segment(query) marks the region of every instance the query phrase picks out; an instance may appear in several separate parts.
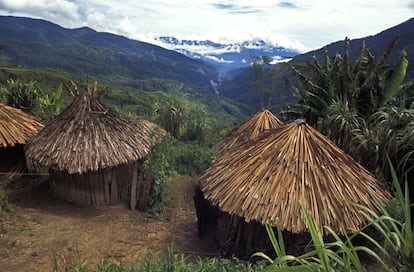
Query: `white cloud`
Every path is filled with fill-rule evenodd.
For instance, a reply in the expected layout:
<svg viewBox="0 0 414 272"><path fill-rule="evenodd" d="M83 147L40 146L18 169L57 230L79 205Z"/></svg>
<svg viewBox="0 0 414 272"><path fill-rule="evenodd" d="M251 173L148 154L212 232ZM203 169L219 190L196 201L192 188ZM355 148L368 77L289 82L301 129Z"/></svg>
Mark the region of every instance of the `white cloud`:
<svg viewBox="0 0 414 272"><path fill-rule="evenodd" d="M125 35L129 35L129 36L136 32L136 28L135 27L131 21L128 17L126 17L122 19L122 20L119 24L118 28L120 33L124 34Z"/></svg>
<svg viewBox="0 0 414 272"><path fill-rule="evenodd" d="M223 58L222 57L220 58L214 56L208 55L203 56L208 59L212 60L219 63L232 63L235 61L227 60L226 60Z"/></svg>
<svg viewBox="0 0 414 272"><path fill-rule="evenodd" d="M174 36L180 39L207 39L218 42L225 41L229 42L253 39L260 39L293 49L304 51L346 38L358 38L374 34L400 23L412 17L414 9L413 0L386 1L382 0L367 0L363 1L351 0L346 1L338 0L327 1L323 0L261 0L257 1L245 0L227 0L223 1L215 0L178 0L174 1L164 0L128 0L122 1L106 0L0 0L0 14L12 14L47 19L66 27L77 27L86 25L94 29L123 35L143 41L152 41L152 36Z"/></svg>
<svg viewBox="0 0 414 272"><path fill-rule="evenodd" d="M37 18L42 18L68 27L75 26L79 26L80 18L78 14L78 6L74 3L70 1L66 0L32 0L34 1L26 0L0 0L0 13L9 15L26 16Z"/></svg>

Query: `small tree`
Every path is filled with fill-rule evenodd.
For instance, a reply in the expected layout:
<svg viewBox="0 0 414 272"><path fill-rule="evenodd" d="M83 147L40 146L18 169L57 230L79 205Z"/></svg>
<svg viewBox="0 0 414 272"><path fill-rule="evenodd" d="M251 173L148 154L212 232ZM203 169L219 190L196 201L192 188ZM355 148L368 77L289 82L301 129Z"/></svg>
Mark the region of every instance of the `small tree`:
<svg viewBox="0 0 414 272"><path fill-rule="evenodd" d="M251 76L247 78L250 85L253 90L258 96L260 100L262 108L270 106L272 98L276 94L275 85L276 75L278 71L278 66L271 66L271 60L268 56L264 56L256 57L251 68Z"/></svg>
<svg viewBox="0 0 414 272"><path fill-rule="evenodd" d="M210 128L207 109L205 105L198 101L190 103L188 116L186 119L184 126L183 132L181 138L186 141L197 141L201 143L206 141L207 130Z"/></svg>
<svg viewBox="0 0 414 272"><path fill-rule="evenodd" d="M182 128L185 120L187 116L189 106L189 102L186 95L182 94L178 92L174 92L168 94L165 101L164 100L165 105L159 105L158 119L158 123L168 131L171 135L175 137L179 137Z"/></svg>
<svg viewBox="0 0 414 272"><path fill-rule="evenodd" d="M62 92L63 88L61 83L58 88L49 96L49 95L42 92L41 93L38 98L41 110L41 118L47 122L48 122L60 113L64 104L64 100L62 96Z"/></svg>

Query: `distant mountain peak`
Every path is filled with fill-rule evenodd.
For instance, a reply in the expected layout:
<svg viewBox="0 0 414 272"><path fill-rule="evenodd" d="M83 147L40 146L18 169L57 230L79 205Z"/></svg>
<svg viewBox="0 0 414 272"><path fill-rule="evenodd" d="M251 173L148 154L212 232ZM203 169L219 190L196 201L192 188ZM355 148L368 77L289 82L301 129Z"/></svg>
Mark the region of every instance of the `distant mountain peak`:
<svg viewBox="0 0 414 272"><path fill-rule="evenodd" d="M161 36L156 38L156 40L159 45L168 49L176 51L194 59L199 59L213 66L219 73L222 77L231 78L232 71L248 67L258 58L265 55L272 59L274 63L279 62L286 61L300 53L277 45L272 45L267 43L263 40L255 40L239 42L225 43L214 42L209 40L200 40L180 39L169 36Z"/></svg>

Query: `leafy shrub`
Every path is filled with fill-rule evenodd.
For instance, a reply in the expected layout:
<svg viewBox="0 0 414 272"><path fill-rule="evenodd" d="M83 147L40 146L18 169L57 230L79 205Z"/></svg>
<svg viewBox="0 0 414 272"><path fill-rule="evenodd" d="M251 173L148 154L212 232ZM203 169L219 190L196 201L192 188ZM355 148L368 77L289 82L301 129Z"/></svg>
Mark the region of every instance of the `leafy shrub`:
<svg viewBox="0 0 414 272"><path fill-rule="evenodd" d="M215 149L197 142L181 142L177 141L173 148L171 156L171 160L172 166L176 173L181 175L196 176L201 174L209 167L212 160L216 157L217 153Z"/></svg>
<svg viewBox="0 0 414 272"><path fill-rule="evenodd" d="M140 204L142 209L153 214L158 214L162 211L165 204L165 198L168 192L168 177L172 174L171 161L172 146L175 140L172 136L166 136L163 142L155 145L147 157L143 165L143 173L142 175L143 181L151 183L149 198L145 202Z"/></svg>
<svg viewBox="0 0 414 272"><path fill-rule="evenodd" d="M365 246L353 246L352 240L358 233L350 237L346 235L343 239L329 227L325 227L328 232L335 239L331 242L326 243L323 238L320 230L317 228L314 220L305 208L301 205L305 215L306 222L312 238L311 245L314 249L299 256L288 255L286 252L282 232L277 227L277 238L272 228L268 225L265 226L276 254L276 258L272 259L267 255L261 252L257 252L252 256L260 257L266 260L271 264L267 271L330 271L366 271L360 258L360 253L364 253L386 266L376 252Z"/></svg>
<svg viewBox="0 0 414 272"><path fill-rule="evenodd" d="M17 108L21 109L27 112L34 113L38 104L38 97L40 92L41 92L35 81L25 82L18 80L9 79L7 82L7 86L0 89L1 100L8 105Z"/></svg>

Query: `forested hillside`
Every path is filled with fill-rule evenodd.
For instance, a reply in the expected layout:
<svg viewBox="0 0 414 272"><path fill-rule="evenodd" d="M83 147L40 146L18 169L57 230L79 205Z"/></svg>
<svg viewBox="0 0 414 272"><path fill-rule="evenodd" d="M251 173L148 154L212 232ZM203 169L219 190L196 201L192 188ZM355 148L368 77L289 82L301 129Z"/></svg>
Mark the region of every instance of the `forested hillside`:
<svg viewBox="0 0 414 272"><path fill-rule="evenodd" d="M113 83L134 86L135 80L151 78L160 78L174 80L197 86L209 86L210 79L216 80L217 74L214 69L203 63L189 58L179 53L150 44L129 39L125 37L107 33L100 33L86 27L77 29L66 29L52 23L43 20L17 17L0 16L0 64L23 65L33 67L49 67L84 76L88 75Z"/></svg>

